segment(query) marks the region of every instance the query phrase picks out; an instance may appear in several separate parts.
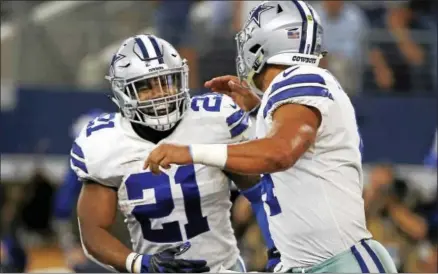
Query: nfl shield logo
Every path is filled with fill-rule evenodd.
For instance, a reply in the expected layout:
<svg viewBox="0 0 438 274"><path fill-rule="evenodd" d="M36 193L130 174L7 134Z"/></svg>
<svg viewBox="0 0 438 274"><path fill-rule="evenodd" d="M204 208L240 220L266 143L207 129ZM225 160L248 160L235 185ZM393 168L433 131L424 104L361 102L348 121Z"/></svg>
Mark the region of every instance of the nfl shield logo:
<svg viewBox="0 0 438 274"><path fill-rule="evenodd" d="M299 28L295 28L291 29L287 29L287 35L289 39L299 39L300 37L300 33Z"/></svg>

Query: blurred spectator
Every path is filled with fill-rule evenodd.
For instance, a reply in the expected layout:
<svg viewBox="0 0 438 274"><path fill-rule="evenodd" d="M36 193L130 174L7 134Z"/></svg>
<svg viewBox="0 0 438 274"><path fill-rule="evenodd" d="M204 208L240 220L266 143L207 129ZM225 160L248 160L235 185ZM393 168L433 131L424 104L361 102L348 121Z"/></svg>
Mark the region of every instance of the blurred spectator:
<svg viewBox="0 0 438 274"><path fill-rule="evenodd" d="M13 201L7 200L6 190L2 184L0 184L0 214L1 218L0 227L0 273L11 272L24 272L26 268L28 259L23 246L19 239L17 237L17 228L19 221L19 219L16 213L16 206Z"/></svg>
<svg viewBox="0 0 438 274"><path fill-rule="evenodd" d="M359 0L361 1L355 1L354 3L360 7L364 12L366 16L371 28L383 28L385 24L384 21L385 16L388 8L394 1L365 1Z"/></svg>
<svg viewBox="0 0 438 274"><path fill-rule="evenodd" d="M54 193L54 188L48 176L44 175L41 170L37 169L24 188L24 192L26 196L21 213L21 217L23 221L24 228L30 232L33 232L37 239L47 240L53 233L50 223L52 202L52 198Z"/></svg>
<svg viewBox="0 0 438 274"><path fill-rule="evenodd" d="M324 49L328 51L328 55L321 60L321 65L329 70L336 76L345 91L350 95L357 93L361 88L361 78L365 61L363 57L367 52L366 39L368 28L368 22L362 10L353 3L342 1L324 1L313 4L314 8L320 16L321 22L324 27L323 45Z"/></svg>
<svg viewBox="0 0 438 274"><path fill-rule="evenodd" d="M415 269L410 269L414 266L408 264L408 258L417 252L417 244L427 239L429 231L427 219L416 212L415 209L421 202L418 197L413 191L409 189L405 181L394 177L392 167L388 165L380 165L373 169L371 175L370 182L364 192L364 196L368 228L372 233L374 238L384 244L393 258L399 272L415 272Z"/></svg>
<svg viewBox="0 0 438 274"><path fill-rule="evenodd" d="M421 272L438 273L438 264L437 260L438 256L437 252L438 250L438 213L437 208L438 200L438 196L434 196L436 198L429 203L421 205L418 209L426 219L428 227L428 236L427 240L423 241L418 247L418 255L419 267L418 271Z"/></svg>
<svg viewBox="0 0 438 274"><path fill-rule="evenodd" d="M428 90L432 89L432 66L435 66L436 72L436 31L430 32L433 26L433 1L421 0L406 1L394 2L389 9L387 19L387 26L392 36L388 43L382 43L378 46L383 50L385 58L388 62L392 70L393 76L396 80L392 88L397 92L409 92L415 89ZM429 34L419 32L428 30Z"/></svg>
<svg viewBox="0 0 438 274"><path fill-rule="evenodd" d="M243 258L247 266L247 271L263 271L267 261L267 250L259 227L254 217L250 202L243 196L238 196L236 200L234 201L232 211L232 221L237 239L239 239L239 248Z"/></svg>
<svg viewBox="0 0 438 274"><path fill-rule="evenodd" d="M197 2L196 0L188 0L168 1L157 1L157 10L154 12L155 26L157 30L157 36L164 39L174 46L183 58L187 59L190 70L189 77L189 87L192 89L196 89L200 86L198 74L198 57L193 44L195 39L190 20L190 12L193 4Z"/></svg>
<svg viewBox="0 0 438 274"><path fill-rule="evenodd" d="M419 245L417 249L417 253L412 257L412 264L416 266L414 270L423 273L438 273L438 260L437 262L438 254L437 250L438 248L437 242L432 243L428 241L424 241Z"/></svg>
<svg viewBox="0 0 438 274"><path fill-rule="evenodd" d="M16 237L17 236L13 234L2 238L0 242L0 254L1 258L0 265L0 272L2 273L11 272L16 273L14 272L22 273L25 271L27 263L27 256L23 247L19 241Z"/></svg>
<svg viewBox="0 0 438 274"><path fill-rule="evenodd" d="M429 20L424 18L431 10L433 1L417 0L410 1L403 1L398 5L394 5L389 9L388 20L388 26L392 34L395 38L399 49L405 59L411 64L415 66L419 66L423 64L425 56L424 50L417 42L413 40L410 34L410 29L425 29L429 28Z"/></svg>

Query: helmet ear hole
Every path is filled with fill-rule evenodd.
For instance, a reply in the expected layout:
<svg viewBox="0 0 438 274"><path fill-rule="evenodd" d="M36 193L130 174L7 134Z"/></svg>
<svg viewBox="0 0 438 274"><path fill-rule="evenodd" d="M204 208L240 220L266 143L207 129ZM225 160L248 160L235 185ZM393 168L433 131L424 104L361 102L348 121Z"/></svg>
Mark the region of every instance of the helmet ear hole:
<svg viewBox="0 0 438 274"><path fill-rule="evenodd" d="M249 50L251 53L256 54L259 49L260 49L261 45L260 44L256 44L249 49Z"/></svg>

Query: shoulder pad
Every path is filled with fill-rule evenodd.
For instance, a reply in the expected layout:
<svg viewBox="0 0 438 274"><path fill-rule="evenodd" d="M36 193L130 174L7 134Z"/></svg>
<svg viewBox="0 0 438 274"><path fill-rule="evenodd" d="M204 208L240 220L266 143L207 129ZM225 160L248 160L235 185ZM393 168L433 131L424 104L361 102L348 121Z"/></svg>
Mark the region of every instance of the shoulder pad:
<svg viewBox="0 0 438 274"><path fill-rule="evenodd" d="M272 82L268 96L268 99L263 110L263 115L265 118L277 108L283 104L290 103L294 103L312 106L325 113L326 107L322 107L322 101L329 103L334 100L332 95L326 82L325 70L317 67L309 66L294 66L280 73Z"/></svg>
<svg viewBox="0 0 438 274"><path fill-rule="evenodd" d="M116 116L115 112L110 114L104 114L90 121L82 130L74 142L70 154L70 163L72 168L81 180L85 179L92 180L103 184L108 185L104 178L100 175L100 169L109 158L113 144L117 139L115 137L117 133L115 126L116 126Z"/></svg>
<svg viewBox="0 0 438 274"><path fill-rule="evenodd" d="M249 118L249 114L244 112L229 96L217 93L208 93L200 96L193 96L191 103L191 107L192 111L197 112L203 117L211 119L211 123L217 124L217 129L226 132L226 136L228 143L231 139L234 143L244 137L245 133L252 123Z"/></svg>

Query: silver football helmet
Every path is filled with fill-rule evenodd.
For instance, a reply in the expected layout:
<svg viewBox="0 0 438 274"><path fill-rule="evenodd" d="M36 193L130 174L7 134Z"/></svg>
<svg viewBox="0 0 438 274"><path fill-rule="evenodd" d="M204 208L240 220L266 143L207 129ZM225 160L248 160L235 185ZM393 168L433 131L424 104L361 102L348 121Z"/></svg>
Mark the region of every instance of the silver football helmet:
<svg viewBox="0 0 438 274"><path fill-rule="evenodd" d="M303 1L291 0L293 1L264 1L252 10L242 30L236 35L237 49L238 54L236 60L237 73L241 81L246 80L252 89L260 95L263 93L255 86L253 79L255 74L260 72L266 64L289 65L309 65L318 66L320 60L323 56L322 47L322 39L323 29L321 25L319 16L311 6Z"/></svg>
<svg viewBox="0 0 438 274"><path fill-rule="evenodd" d="M160 131L170 130L183 116L187 109L190 99L188 84L188 67L185 59L183 60L173 46L164 40L152 35L138 35L129 38L124 41L112 59L108 76L105 77L110 81L113 94L113 100L118 106L123 116L132 122L144 125Z"/></svg>

